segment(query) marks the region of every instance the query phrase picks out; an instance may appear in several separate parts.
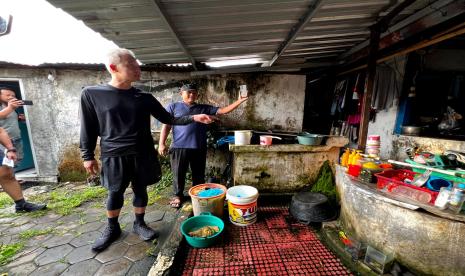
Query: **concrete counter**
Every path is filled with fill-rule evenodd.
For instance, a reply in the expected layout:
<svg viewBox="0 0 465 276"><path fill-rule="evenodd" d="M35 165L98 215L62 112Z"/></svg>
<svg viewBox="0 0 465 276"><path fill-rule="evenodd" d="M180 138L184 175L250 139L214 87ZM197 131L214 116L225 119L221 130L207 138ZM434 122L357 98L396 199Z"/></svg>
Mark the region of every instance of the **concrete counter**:
<svg viewBox="0 0 465 276"><path fill-rule="evenodd" d="M233 155L233 169L232 171L235 185L250 185L255 187L261 192L295 192L314 182L320 168L325 161L329 160L332 166L338 161L340 148L347 144L347 137L328 137L324 146L308 146L296 144L263 146L259 145L230 145L229 148Z"/></svg>
<svg viewBox="0 0 465 276"><path fill-rule="evenodd" d="M439 275L465 275L465 223L460 221L442 217L417 209L414 205L404 204L386 197L375 190L371 190L356 183L345 174L345 168L336 164L336 183L341 202L341 214L339 219L349 233L380 250L393 252L397 260L420 274Z"/></svg>

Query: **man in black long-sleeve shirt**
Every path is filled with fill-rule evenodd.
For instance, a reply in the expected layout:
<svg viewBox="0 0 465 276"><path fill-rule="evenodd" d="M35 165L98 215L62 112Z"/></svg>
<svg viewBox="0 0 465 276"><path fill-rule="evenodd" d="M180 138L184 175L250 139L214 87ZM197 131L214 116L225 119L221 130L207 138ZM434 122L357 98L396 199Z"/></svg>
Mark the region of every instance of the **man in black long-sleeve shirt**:
<svg viewBox="0 0 465 276"><path fill-rule="evenodd" d="M111 81L105 85L87 87L83 89L81 97L81 125L80 146L86 171L95 176L99 171L98 164L94 158L97 137L100 137L101 158L102 164L101 179L102 185L108 189L107 210L108 224L100 238L96 240L92 248L95 251L103 251L120 236L121 230L118 221L118 217L124 201L124 192L131 181L134 194L133 201L135 216L133 230L142 240L151 240L158 234L144 223L145 210L148 200L146 187L160 180L161 171L150 130L150 115L165 124L188 124L192 122L211 123L214 117L203 114L173 118L152 95L132 87L132 82L140 80L140 68L132 52L125 49L118 49L111 52L108 56L107 68L111 75Z"/></svg>

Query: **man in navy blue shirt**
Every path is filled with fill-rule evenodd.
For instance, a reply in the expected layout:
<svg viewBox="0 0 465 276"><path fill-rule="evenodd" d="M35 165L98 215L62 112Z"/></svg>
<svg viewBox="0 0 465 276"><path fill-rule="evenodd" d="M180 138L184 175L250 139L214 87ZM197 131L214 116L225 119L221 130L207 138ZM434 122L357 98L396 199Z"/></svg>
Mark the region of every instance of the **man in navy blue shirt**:
<svg viewBox="0 0 465 276"><path fill-rule="evenodd" d="M171 167L173 174L173 185L174 195L169 204L175 208L179 207L182 200L186 174L189 165L191 169L193 185L197 185L205 182L206 153L207 151L206 138L207 126L195 122L187 125L177 125L173 126L164 124L161 131L158 150L161 156L165 156L168 152L166 145L166 139L172 128L173 130L173 137L169 152L170 153ZM180 90L182 101L173 103L167 106L166 110L174 117L197 114L218 115L226 114L234 110L249 97L240 97L237 101L225 107L217 107L210 105L196 103L198 92L195 84L188 84L182 86Z"/></svg>

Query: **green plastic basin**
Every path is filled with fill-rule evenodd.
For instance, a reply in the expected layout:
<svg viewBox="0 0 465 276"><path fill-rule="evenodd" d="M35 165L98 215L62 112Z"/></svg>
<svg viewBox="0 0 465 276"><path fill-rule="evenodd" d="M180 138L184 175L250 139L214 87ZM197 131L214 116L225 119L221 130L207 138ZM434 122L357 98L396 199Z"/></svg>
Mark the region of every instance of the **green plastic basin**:
<svg viewBox="0 0 465 276"><path fill-rule="evenodd" d="M215 216L210 213L205 212L197 216L192 217L186 220L181 224L180 228L181 232L185 237L189 245L196 248L203 248L211 246L219 240L224 229L224 222L219 218ZM204 238L194 237L189 236L188 233L195 230L205 226L219 226L219 232L212 236Z"/></svg>

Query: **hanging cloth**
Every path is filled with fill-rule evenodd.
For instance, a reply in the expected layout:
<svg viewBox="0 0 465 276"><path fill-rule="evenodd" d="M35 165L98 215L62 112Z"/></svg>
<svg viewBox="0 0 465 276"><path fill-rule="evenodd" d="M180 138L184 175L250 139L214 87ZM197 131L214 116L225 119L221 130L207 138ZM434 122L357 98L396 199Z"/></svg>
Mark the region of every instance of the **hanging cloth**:
<svg viewBox="0 0 465 276"><path fill-rule="evenodd" d="M372 107L377 110L383 110L392 107L394 100L398 98L400 94L400 85L395 70L390 67L386 65L379 65L377 69L373 87Z"/></svg>

